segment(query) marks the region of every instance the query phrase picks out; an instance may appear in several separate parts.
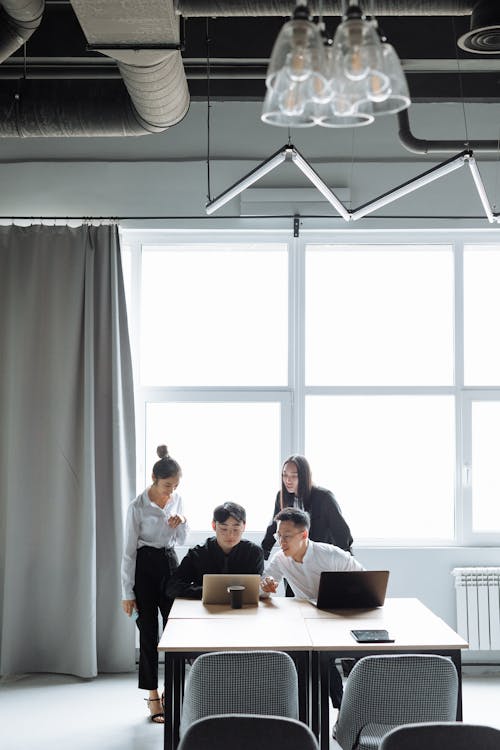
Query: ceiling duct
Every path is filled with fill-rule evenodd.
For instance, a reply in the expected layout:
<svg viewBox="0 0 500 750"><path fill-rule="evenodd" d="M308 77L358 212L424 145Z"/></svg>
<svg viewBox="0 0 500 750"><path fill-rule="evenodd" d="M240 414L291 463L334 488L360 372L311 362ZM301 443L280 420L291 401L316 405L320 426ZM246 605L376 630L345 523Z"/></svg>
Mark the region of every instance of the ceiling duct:
<svg viewBox="0 0 500 750"><path fill-rule="evenodd" d="M0 95L0 137L16 137L129 136L160 132L180 121L186 113L189 105L189 94L180 51L179 19L176 15L172 0L144 0L140 3L131 3L126 0L72 0L72 5L89 44L108 56L116 60L123 80L92 81L80 80L30 80L29 76L3 86ZM28 24L27 34L36 20L34 9L43 10L43 3L30 0L3 0L2 4L9 15L9 24L16 17L18 27ZM22 21L22 13L31 10L31 16L27 21ZM0 33L0 59L6 59L15 49L1 57L2 50ZM25 41L20 33L17 48Z"/></svg>
<svg viewBox="0 0 500 750"><path fill-rule="evenodd" d="M290 16L293 11L293 3L289 0L177 0L176 5L177 12L185 17L200 17L209 16L216 17L233 16L248 17L271 16ZM470 15L474 2L472 0L414 0L372 0L370 6L370 13L381 16L449 16ZM321 9L324 16L342 15L342 0L309 0L307 4L312 14L317 16Z"/></svg>
<svg viewBox="0 0 500 750"><path fill-rule="evenodd" d="M38 27L42 19L45 4L44 0L3 0L0 10L0 62L4 61L20 48L31 36Z"/></svg>
<svg viewBox="0 0 500 750"><path fill-rule="evenodd" d="M500 54L500 9L497 0L490 1L486 0L482 0L476 3L472 11L470 31L460 37L457 42L459 47L465 51L477 54L492 54L496 55Z"/></svg>

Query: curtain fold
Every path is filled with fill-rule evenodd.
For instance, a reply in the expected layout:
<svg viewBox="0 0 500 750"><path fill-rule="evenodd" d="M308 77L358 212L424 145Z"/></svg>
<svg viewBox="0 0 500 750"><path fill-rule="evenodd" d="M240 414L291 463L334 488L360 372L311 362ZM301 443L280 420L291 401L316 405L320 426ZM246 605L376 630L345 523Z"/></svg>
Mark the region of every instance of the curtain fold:
<svg viewBox="0 0 500 750"><path fill-rule="evenodd" d="M123 533L122 508L135 494L135 444L132 371L117 226L50 227L38 225L29 227L0 227L0 502L0 675L48 671L92 678L99 672L126 671L135 668L134 630L121 611L119 575Z"/></svg>

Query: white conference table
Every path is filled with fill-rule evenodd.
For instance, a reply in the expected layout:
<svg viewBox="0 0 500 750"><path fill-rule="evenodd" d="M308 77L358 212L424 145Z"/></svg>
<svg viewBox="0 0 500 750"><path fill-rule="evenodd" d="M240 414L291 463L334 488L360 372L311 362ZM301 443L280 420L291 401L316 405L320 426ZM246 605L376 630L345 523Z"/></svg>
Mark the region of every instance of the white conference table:
<svg viewBox="0 0 500 750"><path fill-rule="evenodd" d="M275 596L260 601L258 606L245 606L239 610L233 610L227 605L205 605L199 600L176 599L158 647L165 655L165 723L164 742L165 750L175 750L179 740L179 727L183 693L185 660L211 651L271 649L288 652L296 663L299 679L299 718L308 724L319 739L321 750L328 750L330 738L329 715L329 658L333 655L339 658L357 658L376 653L435 653L447 656L454 662L459 679L459 696L456 719L462 719L461 680L461 650L468 647L467 642L418 600L413 598L387 599L383 607L366 610L320 610L307 601ZM387 629L395 643L361 644L354 641L350 629Z"/></svg>

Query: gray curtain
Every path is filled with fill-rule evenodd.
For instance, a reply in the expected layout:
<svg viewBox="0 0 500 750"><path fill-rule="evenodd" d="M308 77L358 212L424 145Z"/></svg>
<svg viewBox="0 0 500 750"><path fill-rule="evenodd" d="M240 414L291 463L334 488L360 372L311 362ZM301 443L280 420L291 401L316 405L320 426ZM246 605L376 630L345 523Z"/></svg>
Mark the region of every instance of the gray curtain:
<svg viewBox="0 0 500 750"><path fill-rule="evenodd" d="M0 669L1 675L35 672L65 673L89 678L100 672L126 671L135 668L134 629L121 610L119 570L123 536L121 507L134 497L135 448L132 371L117 226L82 226L77 228L37 225L29 227L0 227Z"/></svg>

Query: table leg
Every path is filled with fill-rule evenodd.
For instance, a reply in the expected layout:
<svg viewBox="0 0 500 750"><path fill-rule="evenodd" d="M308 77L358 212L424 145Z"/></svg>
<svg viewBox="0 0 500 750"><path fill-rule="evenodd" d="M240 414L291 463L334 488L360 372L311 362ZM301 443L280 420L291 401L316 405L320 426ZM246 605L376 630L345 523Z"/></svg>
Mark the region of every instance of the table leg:
<svg viewBox="0 0 500 750"><path fill-rule="evenodd" d="M320 693L319 700L320 722L320 734L319 738L321 750L329 750L330 742L329 713L329 693L330 653L321 651L319 654L319 689Z"/></svg>
<svg viewBox="0 0 500 750"><path fill-rule="evenodd" d="M173 693L174 659L172 654L165 652L165 673L164 696L165 703L164 716L164 750L173 750L174 746L173 737Z"/></svg>
<svg viewBox="0 0 500 750"><path fill-rule="evenodd" d="M320 657L319 652L316 651L311 653L311 717L311 722L310 727L317 739L320 735L320 710L319 699L320 695L319 686L319 675L320 671L319 667Z"/></svg>
<svg viewBox="0 0 500 750"><path fill-rule="evenodd" d="M184 657L179 657L174 661L173 682L173 703L172 726L172 736L173 750L179 745L179 733L183 691L184 661Z"/></svg>

